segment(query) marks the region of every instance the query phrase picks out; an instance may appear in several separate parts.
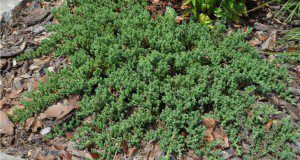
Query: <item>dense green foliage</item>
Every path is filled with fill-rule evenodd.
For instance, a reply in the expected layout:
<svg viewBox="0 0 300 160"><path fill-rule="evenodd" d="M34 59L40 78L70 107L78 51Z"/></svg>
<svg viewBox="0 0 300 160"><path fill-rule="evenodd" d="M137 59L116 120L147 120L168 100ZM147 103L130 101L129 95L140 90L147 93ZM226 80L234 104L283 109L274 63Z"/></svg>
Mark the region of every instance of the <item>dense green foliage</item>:
<svg viewBox="0 0 300 160"><path fill-rule="evenodd" d="M220 18L229 18L227 19L238 21L241 16L247 16L247 11L246 7L245 2L244 0L221 0L223 1L217 0L184 0L183 6L189 6L189 8L185 10L184 16L185 14L191 13L196 17L201 24L206 24L210 23L210 17L214 16Z"/></svg>
<svg viewBox="0 0 300 160"><path fill-rule="evenodd" d="M144 8L148 4L141 0L76 0L73 15L66 4L54 12L60 23L51 27L53 34L36 51L22 55L19 59L31 58L54 52L56 56L68 56L72 64L62 69L57 73L50 74L46 83L40 84L38 90L26 94L34 100L21 102L26 106L24 110L17 110L16 120L24 121L31 116L39 113L44 110L50 105L70 95L82 95L82 100L74 118L64 125L64 128L71 128L81 123L88 115L93 117L91 124L84 124L78 129L78 133L75 138L81 148L92 144L96 146L102 157L111 158L117 153L122 151L121 143L125 142L130 146L139 146L143 142L154 140L158 141L160 148L168 155L182 156L185 151L192 150L198 155L214 159L218 157L218 152L212 152L212 147L220 142L206 143L204 134L205 128L202 122L203 118L210 117L219 121L229 138L230 144L236 151L238 155L247 154L248 158L257 159L264 157L275 159L291 158L294 154L286 142L296 138L300 130L293 129L289 117L275 120L274 124L268 132L265 126L271 120L270 115L281 113L268 104L256 104L256 95L264 95L275 92L285 96L285 83L288 79L287 71L260 59L257 53L243 39L245 35L242 31L226 35L222 33L224 26L216 24L213 30L199 24L192 22L179 25L175 22L175 12L171 9L167 10L166 15L154 20ZM250 146L249 150L242 150L242 141L247 142ZM182 136L183 131L188 134Z"/></svg>

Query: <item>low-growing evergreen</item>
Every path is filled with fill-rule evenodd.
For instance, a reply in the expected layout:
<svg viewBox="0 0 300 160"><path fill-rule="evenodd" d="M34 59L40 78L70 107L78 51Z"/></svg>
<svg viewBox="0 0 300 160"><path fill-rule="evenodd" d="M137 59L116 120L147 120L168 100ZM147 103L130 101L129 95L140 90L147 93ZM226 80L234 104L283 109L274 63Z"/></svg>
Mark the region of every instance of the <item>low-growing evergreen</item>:
<svg viewBox="0 0 300 160"><path fill-rule="evenodd" d="M63 126L70 129L81 124L86 117L93 116L92 121L88 124L83 123L75 138L81 148L94 145L101 157L110 159L117 153L122 152L121 144L125 142L130 146L139 146L144 142L155 140L168 157L173 156L181 157L185 151L192 150L199 156L204 156L210 159L220 158L216 149L219 142L206 142L204 133L206 129L202 122L203 118L212 118L217 120L229 138L230 146L234 148L238 155L246 154L248 159L257 159L265 157L272 159L287 159L293 157L293 152L287 143L299 137L299 129L293 129L291 121L289 117L273 120L274 125L268 130L265 125L271 120L270 115L281 113L271 105L255 103L258 95L263 96L269 93L277 93L283 97L287 96L285 83L289 80L288 71L259 58L257 52L244 41L245 33L241 31L223 35L224 27L216 23L213 30L193 22L178 24L174 20L176 16L172 9L168 9L164 16L153 19L150 13L143 8L148 4L143 0L74 0L75 10L71 12L67 3L54 12L59 23L50 27L52 34L36 51L24 54L18 59L22 60L53 53L57 56L64 56L69 58L71 65L65 67L57 73L49 73L47 82L40 84L37 90L26 94L32 101L21 100L26 109L17 110L15 120L24 121L28 118L41 112L54 103L68 96L75 95L81 95L82 99L74 117ZM242 141L249 144L249 150L242 150Z"/></svg>

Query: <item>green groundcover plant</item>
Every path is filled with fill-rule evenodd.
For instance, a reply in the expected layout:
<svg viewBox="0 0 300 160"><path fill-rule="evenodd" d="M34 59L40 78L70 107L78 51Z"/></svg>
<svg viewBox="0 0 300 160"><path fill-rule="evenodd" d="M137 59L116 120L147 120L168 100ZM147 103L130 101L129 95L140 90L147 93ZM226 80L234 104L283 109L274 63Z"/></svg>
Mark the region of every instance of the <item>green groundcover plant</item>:
<svg viewBox="0 0 300 160"><path fill-rule="evenodd" d="M193 150L197 155L213 159L220 158L215 146L220 142L210 143L205 142L203 119L209 117L217 120L229 138L230 145L235 150L237 155L247 155L246 158L253 159L266 157L272 159L285 159L292 158L294 153L287 143L299 138L299 129L293 129L291 118L273 119L273 124L270 129L266 129L266 124L272 120L271 115L282 113L270 105L255 103L258 95L262 96L271 93L278 93L283 97L287 97L285 82L289 80L287 70L260 59L258 53L243 40L246 34L241 31L224 34L224 26L216 24L213 30L194 22L179 24L175 22L175 13L172 9L168 9L164 16L154 19L144 8L148 3L141 0L73 0L74 8L72 13L67 3L54 12L59 23L49 28L54 33L35 51L22 55L19 60L28 59L47 54L55 53L56 56L68 57L72 63L56 73L48 73L48 78L46 82L40 84L37 90L26 94L32 101L21 100L26 109L16 110L15 121L22 121L41 112L54 103L66 97L74 95L81 95L82 99L79 108L72 119L64 125L64 129L71 129L75 126L80 126L74 139L78 142L79 147L84 148L92 145L102 158L110 159L116 154L122 152L121 144L126 142L129 147L140 146L142 142L157 141L162 151L169 155L180 157L188 150ZM81 122L86 118L92 116L91 125ZM242 141L250 145L248 150L242 150ZM181 134L184 130L185 135Z"/></svg>
<svg viewBox="0 0 300 160"><path fill-rule="evenodd" d="M202 24L207 24L211 23L210 17L214 16L218 18L227 18L231 20L237 21L243 16L247 16L247 9L244 0L184 0L182 6L189 6L189 8L185 10L184 15L183 13L184 16L190 13L192 13L197 20Z"/></svg>

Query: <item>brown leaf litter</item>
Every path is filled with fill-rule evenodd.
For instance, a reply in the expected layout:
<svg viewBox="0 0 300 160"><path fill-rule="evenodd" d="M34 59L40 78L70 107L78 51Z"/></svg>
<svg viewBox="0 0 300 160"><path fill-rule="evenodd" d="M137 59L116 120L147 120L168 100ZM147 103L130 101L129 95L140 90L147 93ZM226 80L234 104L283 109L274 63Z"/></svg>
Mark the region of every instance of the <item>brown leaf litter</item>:
<svg viewBox="0 0 300 160"><path fill-rule="evenodd" d="M63 103L60 102L48 108L45 112L40 114L38 118L38 119L42 120L46 118L56 118L56 120L60 120L61 119L67 115L73 110L78 108L78 102L80 98L80 96L75 96L69 99L65 99Z"/></svg>
<svg viewBox="0 0 300 160"><path fill-rule="evenodd" d="M1 133L4 134L13 135L14 133L14 125L9 119L6 113L2 111L0 111L0 135Z"/></svg>
<svg viewBox="0 0 300 160"><path fill-rule="evenodd" d="M221 141L222 143L221 142L220 146L222 149L229 148L230 146L229 140L226 134L223 129L217 126L218 122L212 118L204 118L203 121L204 125L205 125L207 130L206 130L204 134L206 137L206 141L209 142L213 140L216 141Z"/></svg>
<svg viewBox="0 0 300 160"><path fill-rule="evenodd" d="M35 117L33 117L28 119L27 118L25 125L25 129L26 131L30 131L30 130L34 133L35 133L39 130L38 129L42 128L43 125L42 122Z"/></svg>
<svg viewBox="0 0 300 160"><path fill-rule="evenodd" d="M277 33L276 31L272 31L270 35L266 41L262 44L262 50L264 50L275 51L276 43L276 37Z"/></svg>

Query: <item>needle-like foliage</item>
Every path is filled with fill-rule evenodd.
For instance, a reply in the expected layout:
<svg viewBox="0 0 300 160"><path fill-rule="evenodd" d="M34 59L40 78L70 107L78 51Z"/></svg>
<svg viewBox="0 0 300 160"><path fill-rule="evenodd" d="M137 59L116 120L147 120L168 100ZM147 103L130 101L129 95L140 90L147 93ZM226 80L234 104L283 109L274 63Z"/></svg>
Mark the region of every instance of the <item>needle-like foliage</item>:
<svg viewBox="0 0 300 160"><path fill-rule="evenodd" d="M273 126L268 130L265 125L271 120L270 114L281 113L268 104L259 105L255 103L257 95L263 96L269 93L277 93L284 96L288 79L287 71L259 58L258 54L244 41L245 33L241 31L223 35L224 26L217 24L213 30L193 22L181 24L176 24L174 11L168 9L165 15L154 20L144 8L147 3L142 0L75 0L73 12L67 4L58 9L55 14L59 23L51 27L52 35L36 51L22 55L19 59L31 58L45 54L55 53L56 56L67 56L72 63L54 74L49 74L47 82L40 84L38 89L28 94L32 101L23 101L25 109L15 111L17 115L16 120L24 120L43 111L50 105L70 95L79 95L83 97L74 118L64 126L70 128L82 123L86 117L92 116L91 124L84 124L78 129L78 133L75 138L80 147L95 146L100 156L110 159L117 153L122 152L122 143L127 143L129 147L134 146L139 146L144 142L155 140L166 154L181 157L185 151L193 150L197 155L214 159L218 157L218 142L207 142L204 133L206 129L202 121L206 116L219 121L219 127L223 128L229 139L230 146L235 149L237 155L245 154L250 159L259 159L263 157L274 159L280 158L285 159L293 157L293 152L286 142L291 141L299 136L299 131L293 128L289 117L273 120ZM242 150L242 141L250 145L248 150Z"/></svg>

